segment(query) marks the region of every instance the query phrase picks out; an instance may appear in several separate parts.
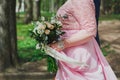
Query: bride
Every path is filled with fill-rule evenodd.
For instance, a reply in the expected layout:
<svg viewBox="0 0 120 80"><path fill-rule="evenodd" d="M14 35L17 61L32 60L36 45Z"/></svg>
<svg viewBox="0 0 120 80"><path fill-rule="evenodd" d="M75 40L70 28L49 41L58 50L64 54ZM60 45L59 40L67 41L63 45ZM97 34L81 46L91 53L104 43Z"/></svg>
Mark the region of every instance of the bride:
<svg viewBox="0 0 120 80"><path fill-rule="evenodd" d="M59 9L57 13L57 17L59 21L60 20L62 24L62 29L65 33L62 37L61 35L62 40L59 42L54 43L50 44L50 47L58 51L62 54L66 55L66 56L78 61L82 63L83 62L87 64L89 66L85 67L81 67L77 65L72 65L74 64L67 63L61 60L58 60L58 66L59 68L56 75L55 80L117 80L116 76L115 75L110 66L104 57L95 39L96 33L96 24L95 13L95 9L93 0L67 0Z"/></svg>

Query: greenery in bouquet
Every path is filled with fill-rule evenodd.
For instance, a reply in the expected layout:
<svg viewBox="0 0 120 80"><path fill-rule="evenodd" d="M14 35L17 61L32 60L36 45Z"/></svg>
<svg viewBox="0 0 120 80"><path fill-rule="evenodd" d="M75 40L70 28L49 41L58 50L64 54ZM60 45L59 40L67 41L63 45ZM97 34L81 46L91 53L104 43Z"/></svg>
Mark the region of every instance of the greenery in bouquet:
<svg viewBox="0 0 120 80"><path fill-rule="evenodd" d="M62 27L61 22L56 19L55 17L51 17L51 19L49 20L45 20L44 16L43 18L42 16L41 19L39 21L33 22L34 29L32 30L30 30L31 36L31 37L37 41L36 48L37 49L38 49L42 52L44 53L40 53L43 58L47 58L48 67L48 71L53 72L55 72L57 70L56 63L55 59L50 56L46 55L45 52L45 46L51 44L49 43L53 43L60 40L60 36L64 34L64 33L61 29Z"/></svg>

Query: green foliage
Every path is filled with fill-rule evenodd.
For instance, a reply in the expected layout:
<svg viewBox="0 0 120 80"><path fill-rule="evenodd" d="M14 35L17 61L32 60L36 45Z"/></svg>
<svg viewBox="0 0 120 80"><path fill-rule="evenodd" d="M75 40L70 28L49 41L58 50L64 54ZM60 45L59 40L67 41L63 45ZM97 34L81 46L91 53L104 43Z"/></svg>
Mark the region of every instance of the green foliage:
<svg viewBox="0 0 120 80"><path fill-rule="evenodd" d="M55 13L46 11L41 11L41 15L43 16L48 20L50 20L51 17L55 15Z"/></svg>
<svg viewBox="0 0 120 80"><path fill-rule="evenodd" d="M37 42L29 37L30 35L28 30L31 29L33 29L33 26L31 24L25 25L21 22L24 20L21 19L17 21L17 31L18 43L17 41L18 45L18 54L20 58L23 62L30 61L35 61L40 60L47 57L48 71L53 72L51 71L55 71L57 70L57 66L55 60L51 57L46 56L48 55L42 55L40 54L45 52L38 50L35 49L36 43ZM100 20L104 20L115 19L119 19L120 21L120 15L108 15L100 17ZM105 56L110 53L112 52L114 52L109 49L109 45L108 45L104 47L103 46L102 50ZM44 12L42 12L42 15L46 17L51 17L52 15L52 13ZM20 14L20 16L25 17L23 15L25 14L23 13Z"/></svg>
<svg viewBox="0 0 120 80"><path fill-rule="evenodd" d="M110 45L108 44L104 46L101 48L101 49L103 53L104 56L106 56L111 53L116 53L114 51L110 49Z"/></svg>
<svg viewBox="0 0 120 80"><path fill-rule="evenodd" d="M55 59L49 56L47 59L48 64L47 62L48 70L50 72L56 72L57 70L57 64ZM54 64L54 65L53 66L53 64Z"/></svg>
<svg viewBox="0 0 120 80"><path fill-rule="evenodd" d="M120 8L119 10L120 4L120 0L103 0L104 8L106 12L112 14L110 13L115 14L119 14L120 12Z"/></svg>
<svg viewBox="0 0 120 80"><path fill-rule="evenodd" d="M120 20L120 14L111 14L107 15L101 15L99 19L102 20Z"/></svg>
<svg viewBox="0 0 120 80"><path fill-rule="evenodd" d="M19 57L22 62L33 61L42 60L40 59L47 58L48 64L48 71L53 72L55 72L57 70L57 66L55 60L53 58L49 57L46 55L41 55L44 54L44 51L37 50L35 49L36 43L36 41L32 39L31 39L29 35L30 35L28 30L31 29L33 29L33 26L31 24L25 25L21 23L19 22L21 21L18 21L17 26L17 31L18 43L17 41L18 45L18 53Z"/></svg>

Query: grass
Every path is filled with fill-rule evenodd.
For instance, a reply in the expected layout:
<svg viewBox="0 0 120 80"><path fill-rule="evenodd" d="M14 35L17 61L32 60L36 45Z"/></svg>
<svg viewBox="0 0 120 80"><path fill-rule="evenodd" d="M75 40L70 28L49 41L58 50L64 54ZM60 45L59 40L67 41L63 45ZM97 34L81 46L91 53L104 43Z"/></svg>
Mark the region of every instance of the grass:
<svg viewBox="0 0 120 80"><path fill-rule="evenodd" d="M33 29L33 28L32 24L27 24L27 25L22 23L24 17L24 13L21 13L20 16L21 17L23 18L17 20L17 35L18 41L17 39L18 47L18 54L20 59L22 63L26 62L30 61L28 62L40 60L46 57L47 56L41 56L41 53L44 53L39 50L36 50L35 45L36 47L36 41L31 38L30 35L29 30L32 29ZM50 57L45 58L47 59L47 67L49 72L56 72L57 68L57 67L56 63L54 59ZM105 57L106 56L109 55L107 54L114 52L110 50L110 45L106 45L101 48L101 49ZM42 16L49 17L53 16L52 15L52 13L50 13L42 12ZM103 20L107 20L108 18L106 17L104 17L99 19ZM114 19L114 17L110 17L113 19Z"/></svg>
<svg viewBox="0 0 120 80"><path fill-rule="evenodd" d="M17 23L17 29L18 43L18 52L20 59L24 62L28 61L32 61L41 60L42 59L42 55L40 58L40 55L41 51L40 50L36 50L35 47L36 45L36 41L31 38L29 34L29 29L32 29L34 27L30 24L26 25L25 24ZM110 45L105 45L107 46L102 47L102 51L105 56L106 56L113 51L110 50Z"/></svg>
<svg viewBox="0 0 120 80"><path fill-rule="evenodd" d="M36 47L36 41L30 37L29 29L32 29L34 27L30 24L26 25L25 24L17 23L17 35L18 41L17 39L18 47L18 54L20 58L23 62L30 61L32 61L41 60L43 56L42 57L40 53L44 53L39 50L36 50L35 45Z"/></svg>
<svg viewBox="0 0 120 80"><path fill-rule="evenodd" d="M29 30L32 29L33 29L33 25L31 23L26 25L27 24L23 24L24 13L20 13L20 17L22 18L18 19L17 20L17 35L18 41L17 39L18 47L18 54L21 60L24 61L34 61L42 59L39 55L41 54L39 53L43 53L39 50L36 50L35 45L36 47L36 41L31 38L30 35ZM42 12L42 16L48 17L52 16L52 13L48 13Z"/></svg>
<svg viewBox="0 0 120 80"><path fill-rule="evenodd" d="M110 45L108 44L106 45L105 45L102 47L101 48L103 55L106 56L111 53L115 53L115 51L110 49Z"/></svg>
<svg viewBox="0 0 120 80"><path fill-rule="evenodd" d="M18 41L17 39L18 47L18 54L20 59L22 63L30 61L30 62L33 61L42 60L40 59L46 58L47 59L48 71L51 72L56 72L57 68L55 60L51 57L47 57L47 55L44 56L40 54L42 54L45 53L39 50L36 50L35 45L36 47L36 43L37 44L35 40L30 37L30 35L29 30L32 29L33 29L33 25L31 24L27 24L27 25L22 23L22 19L21 19L17 21L17 37ZM47 15L45 16L51 16L49 15L51 14Z"/></svg>
<svg viewBox="0 0 120 80"><path fill-rule="evenodd" d="M107 15L101 15L99 19L100 21L103 20L120 20L120 14L109 14Z"/></svg>
<svg viewBox="0 0 120 80"><path fill-rule="evenodd" d="M41 54L38 54L42 52L40 51L35 49L36 43L36 41L31 38L29 33L29 29L33 29L33 28L32 24L27 24L27 25L22 23L23 20L21 19L20 18L17 22L17 32L18 42L17 40L18 46L18 54L21 60L24 61L34 61L42 59L39 55ZM120 21L120 15L105 15L107 16L102 16L101 15L100 20L107 20L110 19L108 20L119 19ZM102 48L103 53L106 57L106 55L112 52L109 48L110 46L111 45L107 45L103 47ZM51 13L50 13L42 12L42 15L46 17L49 17L53 14ZM20 16L23 17L24 17L24 15L22 12Z"/></svg>
<svg viewBox="0 0 120 80"><path fill-rule="evenodd" d="M30 38L29 33L28 29L29 30L32 26L29 24L30 25L25 25L23 24L17 23L17 34L18 42L17 40L18 44L18 53L21 59L26 60L30 60L32 56L30 56L32 53L36 53L35 46L35 44L36 42Z"/></svg>

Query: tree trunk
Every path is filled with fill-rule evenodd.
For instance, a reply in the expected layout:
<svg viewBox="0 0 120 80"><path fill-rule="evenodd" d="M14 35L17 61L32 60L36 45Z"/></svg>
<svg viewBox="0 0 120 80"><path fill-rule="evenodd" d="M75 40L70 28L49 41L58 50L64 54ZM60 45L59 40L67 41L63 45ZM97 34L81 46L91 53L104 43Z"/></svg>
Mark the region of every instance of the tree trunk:
<svg viewBox="0 0 120 80"><path fill-rule="evenodd" d="M22 4L22 0L18 0L18 12L17 10L18 14L17 16L19 19L20 15L20 11Z"/></svg>
<svg viewBox="0 0 120 80"><path fill-rule="evenodd" d="M25 18L24 23L28 24L28 23L32 21L33 18L32 13L33 9L32 11L33 4L32 6L32 0L24 0L25 2Z"/></svg>
<svg viewBox="0 0 120 80"><path fill-rule="evenodd" d="M67 1L65 0L55 0L55 3L54 6L56 12L61 6L62 5Z"/></svg>
<svg viewBox="0 0 120 80"><path fill-rule="evenodd" d="M40 10L41 6L40 3L41 5L41 0L33 0L33 20L38 20L40 16Z"/></svg>
<svg viewBox="0 0 120 80"><path fill-rule="evenodd" d="M17 49L17 38L16 25L16 11L15 13L16 9L16 0L12 0L8 3L10 3L9 9L10 7L9 16L9 27L10 25L9 29L10 33L9 32L10 36L10 42L11 40L10 44L11 43L10 47L11 49L10 48L11 52L11 55L12 63L14 66L18 64L18 60Z"/></svg>
<svg viewBox="0 0 120 80"><path fill-rule="evenodd" d="M55 8L54 4L55 4L54 0L51 0L50 5L50 12L52 12L52 14L55 10L55 9L54 6Z"/></svg>
<svg viewBox="0 0 120 80"><path fill-rule="evenodd" d="M15 2L16 4L15 0L10 0L12 1L6 0L0 0L0 72L4 71L7 67L14 66L18 63L17 50L16 39L17 41L16 36L16 23L15 8Z"/></svg>
<svg viewBox="0 0 120 80"><path fill-rule="evenodd" d="M100 12L101 15L104 15L105 13L104 4L104 0L101 0Z"/></svg>

